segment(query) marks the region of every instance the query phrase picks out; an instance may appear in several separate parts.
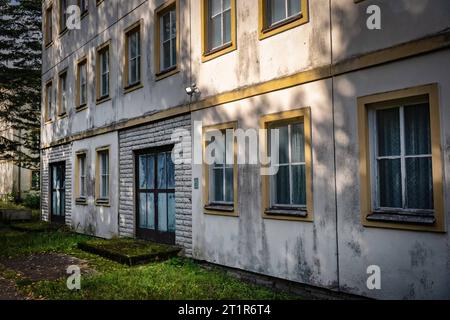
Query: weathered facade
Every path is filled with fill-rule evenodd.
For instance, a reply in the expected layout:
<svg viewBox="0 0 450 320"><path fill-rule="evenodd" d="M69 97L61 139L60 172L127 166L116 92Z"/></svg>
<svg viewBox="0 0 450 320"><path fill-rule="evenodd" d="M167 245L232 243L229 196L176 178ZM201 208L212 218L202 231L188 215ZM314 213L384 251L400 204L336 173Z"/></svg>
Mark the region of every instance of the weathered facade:
<svg viewBox="0 0 450 320"><path fill-rule="evenodd" d="M450 3L444 0L408 1L299 0L298 13L267 26L269 14L263 0L224 1L217 16L230 16L229 31L224 27L221 39L224 45L208 49L214 41L208 37L208 1L198 0L184 1L105 0L97 4L92 0L81 20L81 30L59 30L60 1L43 1L43 12L54 20L53 36L46 43L43 56L43 109L50 107L54 114L42 120L42 180L43 218L52 220L49 210L65 207L64 222L78 231L108 238L116 236L144 238L179 244L193 258L310 285L380 299L405 299L450 298L450 238L448 234L450 207L450 95L450 78L445 67L450 58ZM287 129L288 159L291 206L272 205L274 181L261 175L261 164L238 164L223 168L223 188L212 183L210 166L192 161L206 146L205 138L208 131L229 129L269 129L273 125ZM160 18L171 10L175 13L170 35L171 49L176 50L176 63L162 72L164 52L158 45L164 35L159 28ZM370 30L367 25L369 5L377 5L381 15L381 29ZM381 289L367 286L368 272L374 265L381 271ZM80 67L86 68L86 103L79 105ZM172 163L167 156L174 145L185 150L182 163ZM301 160L295 161L293 134L301 127ZM66 180L64 186L51 185L49 165ZM392 111L389 129L377 120L384 116L383 109ZM388 141L390 154L381 154L381 135ZM176 129L192 134L178 145ZM304 170L304 180L294 180L293 169ZM64 86L65 112L58 112ZM409 110L413 109L424 115L420 123ZM382 175L382 163L390 165L390 174ZM108 69L102 66L105 48L108 53ZM130 65L138 60L141 64L137 73ZM194 82L199 91L186 94ZM297 188L304 192L293 201ZM217 204L211 200L218 188ZM269 138L260 135L255 144ZM108 91L103 84L104 75L108 81Z"/></svg>

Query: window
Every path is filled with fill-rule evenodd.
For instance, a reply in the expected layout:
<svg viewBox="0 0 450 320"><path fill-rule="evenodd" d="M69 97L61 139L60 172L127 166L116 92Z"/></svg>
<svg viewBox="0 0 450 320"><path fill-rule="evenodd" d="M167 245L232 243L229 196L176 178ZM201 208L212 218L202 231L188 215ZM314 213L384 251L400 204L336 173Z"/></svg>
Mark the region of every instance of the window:
<svg viewBox="0 0 450 320"><path fill-rule="evenodd" d="M168 76L168 72L176 71L178 55L178 35L179 25L178 27L177 1L174 1L162 6L156 10L156 24L155 37L156 35L155 44L155 56L156 72L157 78L161 75Z"/></svg>
<svg viewBox="0 0 450 320"><path fill-rule="evenodd" d="M60 3L59 12L59 30L60 34L66 31L67 29L67 0L60 0L59 5Z"/></svg>
<svg viewBox="0 0 450 320"><path fill-rule="evenodd" d="M31 189L34 190L39 190L40 188L40 171L38 170L32 170L31 175Z"/></svg>
<svg viewBox="0 0 450 320"><path fill-rule="evenodd" d="M203 31L202 35L203 39L203 61L207 61L216 57L232 51L236 49L236 5L235 0L202 0L203 20Z"/></svg>
<svg viewBox="0 0 450 320"><path fill-rule="evenodd" d="M45 121L51 121L52 119L52 114L53 110L52 105L52 89L53 91L52 81L48 81L50 82L47 82L45 90L45 109L44 113L45 117Z"/></svg>
<svg viewBox="0 0 450 320"><path fill-rule="evenodd" d="M82 151L84 152L79 152L76 157L76 192L77 199L76 200L77 203L81 202L85 202L87 197L86 184L86 167L87 163L86 160L86 152Z"/></svg>
<svg viewBox="0 0 450 320"><path fill-rule="evenodd" d="M102 148L97 150L97 186L96 190L97 196L97 204L109 204L109 178L110 174L109 161L109 148Z"/></svg>
<svg viewBox="0 0 450 320"><path fill-rule="evenodd" d="M62 116L66 115L67 111L67 71L63 71L59 76L59 87L58 108L58 116Z"/></svg>
<svg viewBox="0 0 450 320"><path fill-rule="evenodd" d="M137 23L126 30L125 35L125 61L124 86L126 90L132 88L134 88L140 85L141 75L141 55L140 22Z"/></svg>
<svg viewBox="0 0 450 320"><path fill-rule="evenodd" d="M53 31L52 14L53 8L54 7L50 6L46 9L45 20L45 45L48 46L52 44L53 40Z"/></svg>
<svg viewBox="0 0 450 320"><path fill-rule="evenodd" d="M361 191L361 205L363 213L363 223L368 226L382 226L391 227L394 222L396 228L413 227L439 231L442 227L442 167L440 155L439 111L435 86L425 86L392 93L360 98L359 116L362 147L360 151Z"/></svg>
<svg viewBox="0 0 450 320"><path fill-rule="evenodd" d="M263 145L263 150L267 156L271 157L272 161L273 174L262 176L263 184L263 214L265 218L301 220L312 221L312 194L311 137L310 110L306 108L264 116L261 120L261 128L268 130ZM278 157L271 153L277 151Z"/></svg>
<svg viewBox="0 0 450 320"><path fill-rule="evenodd" d="M80 12L82 16L88 13L89 5L89 1L87 0L78 0L78 4L80 8Z"/></svg>
<svg viewBox="0 0 450 320"><path fill-rule="evenodd" d="M110 61L109 52L109 42L97 48L97 59L96 70L97 76L96 74L97 82L97 102L99 103L104 101L109 98L110 90L110 78L109 59Z"/></svg>
<svg viewBox="0 0 450 320"><path fill-rule="evenodd" d="M206 127L203 134L205 143L204 146L204 171L205 181L204 190L205 213L209 214L213 214L237 216L237 162L234 132L236 126L235 122L216 126ZM214 163L208 163L207 159L207 155L214 158Z"/></svg>
<svg viewBox="0 0 450 320"><path fill-rule="evenodd" d="M260 0L260 39L263 39L298 26L308 22L309 21L308 12L308 0Z"/></svg>
<svg viewBox="0 0 450 320"><path fill-rule="evenodd" d="M86 58L82 58L78 63L77 70L77 99L76 97L77 103L77 109L81 109L87 105L87 60Z"/></svg>

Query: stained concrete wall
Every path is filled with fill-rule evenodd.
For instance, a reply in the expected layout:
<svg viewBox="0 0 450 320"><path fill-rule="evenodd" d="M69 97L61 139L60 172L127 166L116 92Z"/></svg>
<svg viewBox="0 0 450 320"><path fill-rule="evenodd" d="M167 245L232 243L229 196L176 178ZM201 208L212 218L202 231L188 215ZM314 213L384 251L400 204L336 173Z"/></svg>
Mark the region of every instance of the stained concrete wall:
<svg viewBox="0 0 450 320"><path fill-rule="evenodd" d="M231 267L252 271L281 278L328 288L337 288L336 214L334 184L333 139L331 80L324 80L224 105L192 114L192 121L202 121L203 126L218 124L238 120L238 129L259 128L259 117L263 115L299 108L310 107L312 118L312 140L314 219L313 223L307 222L283 221L263 219L261 213L262 204L260 167L255 165L240 165L238 169L238 204L239 218L205 215L203 209L202 188L192 191L193 239L193 254L194 258ZM193 165L193 179L197 178L202 181L202 165ZM192 129L201 133L201 127L197 126Z"/></svg>
<svg viewBox="0 0 450 320"><path fill-rule="evenodd" d="M185 88L190 85L189 72L189 9L187 1L180 1L180 39L179 66L180 72L167 78L157 81L155 76L154 53L154 10L165 1L160 0L156 1L125 1L114 0L106 1L99 6L95 7L95 1L90 1L90 12L82 21L81 30L70 30L64 35L59 38L57 27L54 31L54 44L47 49L43 48L42 107L45 100L45 83L53 79L53 97L54 109L56 109L58 74L67 68L68 106L68 117L58 119L55 114L53 123L42 124L42 143L46 144L90 129L102 127L125 120L151 114L173 107L189 103L189 98L185 92ZM142 71L141 76L143 87L130 93L125 93L123 88L124 50L125 43L124 30L141 19L141 23ZM96 104L96 87L95 82L96 48L107 41L111 41L110 50L110 100L100 104ZM88 108L80 112L75 112L76 90L76 62L86 55L88 59ZM57 21L57 12L55 7L53 21Z"/></svg>
<svg viewBox="0 0 450 320"><path fill-rule="evenodd" d="M118 147L118 132L113 132L108 134L102 135L87 139L76 141L73 144L71 158L74 170L72 172L72 190L75 190L75 183L76 179L75 172L75 165L76 153L80 151L85 151L87 158L86 166L87 166L86 184L87 198L86 204L80 205L76 203L75 198L72 202L72 213L71 226L75 231L104 238L111 238L119 236L118 227L118 210L119 202L118 198L119 188L119 170ZM95 204L95 186L99 183L96 179L96 174L97 148L109 147L109 158L110 172L109 183L110 193L109 204L106 206L100 206ZM74 197L78 196L74 194Z"/></svg>
<svg viewBox="0 0 450 320"><path fill-rule="evenodd" d="M440 121L443 158L445 215L447 232L450 224L450 79L447 70L441 66L447 65L450 58L450 50L439 52L337 77L335 81L334 99L335 103L336 137L337 200L340 279L342 290L376 298L415 299L450 298L450 238L448 233L442 234L436 233L366 228L361 225L359 197L360 193L359 169L359 149L357 111L357 97L434 83L438 83L439 87ZM365 284L367 277L366 270L369 265L377 265L381 267L382 277L382 289L369 291Z"/></svg>
<svg viewBox="0 0 450 320"><path fill-rule="evenodd" d="M366 0L356 4L351 0L331 0L332 37L333 49L333 63L360 54L387 48L445 30L450 27L450 1L446 0ZM381 30L368 30L366 23L368 18L367 9L370 5L377 5L381 11Z"/></svg>

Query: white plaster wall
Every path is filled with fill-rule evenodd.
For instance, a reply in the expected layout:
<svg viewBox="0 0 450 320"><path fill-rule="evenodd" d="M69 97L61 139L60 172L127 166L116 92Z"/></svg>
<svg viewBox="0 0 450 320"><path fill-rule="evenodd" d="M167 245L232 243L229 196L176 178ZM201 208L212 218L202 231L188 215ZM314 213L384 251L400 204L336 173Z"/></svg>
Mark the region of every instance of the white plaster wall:
<svg viewBox="0 0 450 320"><path fill-rule="evenodd" d="M75 231L104 238L110 238L118 236L118 195L119 181L118 136L117 132L111 133L99 136L74 142L73 144L71 160L73 164L72 177L72 191L74 189L72 203L72 220L71 224ZM96 160L97 154L95 149L109 145L110 181L110 199L109 206L95 206ZM81 150L87 150L87 205L76 205L75 183L76 179L75 170L76 153Z"/></svg>
<svg viewBox="0 0 450 320"><path fill-rule="evenodd" d="M450 298L450 239L448 234L367 228L361 226L359 199L360 191L359 170L359 154L357 124L357 97L438 82L439 88L440 118L444 171L444 197L447 232L449 228L450 200L450 80L446 66L450 58L450 51L448 50L341 76L335 79L335 100L337 172L338 230L341 286L343 290L376 298L391 299L415 299ZM366 286L367 275L366 270L369 265L377 265L381 267L382 275L382 290L369 291Z"/></svg>
<svg viewBox="0 0 450 320"><path fill-rule="evenodd" d="M258 128L260 115L304 107L311 107L312 127L314 223L302 222L267 220L261 218L261 182L259 166L252 165L238 166L238 202L239 218L204 215L201 187L192 193L193 239L193 254L194 258L250 271L328 288L337 288L336 231L334 185L333 174L334 168L333 161L331 80L325 80L268 94L193 113L191 121L202 121L204 126L234 121L238 121L238 128ZM202 182L202 166L193 165L193 179L197 178ZM192 129L198 132L202 129L198 126Z"/></svg>

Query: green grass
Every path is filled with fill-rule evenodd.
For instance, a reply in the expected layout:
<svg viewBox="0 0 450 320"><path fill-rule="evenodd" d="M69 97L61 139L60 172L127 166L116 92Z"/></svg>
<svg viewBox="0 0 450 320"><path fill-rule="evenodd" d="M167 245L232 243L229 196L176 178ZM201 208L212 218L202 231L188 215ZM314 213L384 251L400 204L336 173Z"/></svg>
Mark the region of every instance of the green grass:
<svg viewBox="0 0 450 320"><path fill-rule="evenodd" d="M128 267L86 252L77 249L77 243L94 239L87 236L74 234L63 230L52 231L40 233L32 233L15 231L6 226L0 224L0 259L38 253L56 252L68 254L88 261L89 265L98 272L82 278L80 291L69 291L66 286L65 280L55 281L44 281L33 283L19 279L15 281L23 295L31 295L36 298L53 300L92 299L98 300L109 299L119 300L128 299L163 299L167 300L178 299L290 299L297 298L283 293L277 293L267 288L249 284L236 279L217 269L207 270L189 259L176 258L160 263L156 263L135 267ZM14 275L0 267L0 274L14 280Z"/></svg>

